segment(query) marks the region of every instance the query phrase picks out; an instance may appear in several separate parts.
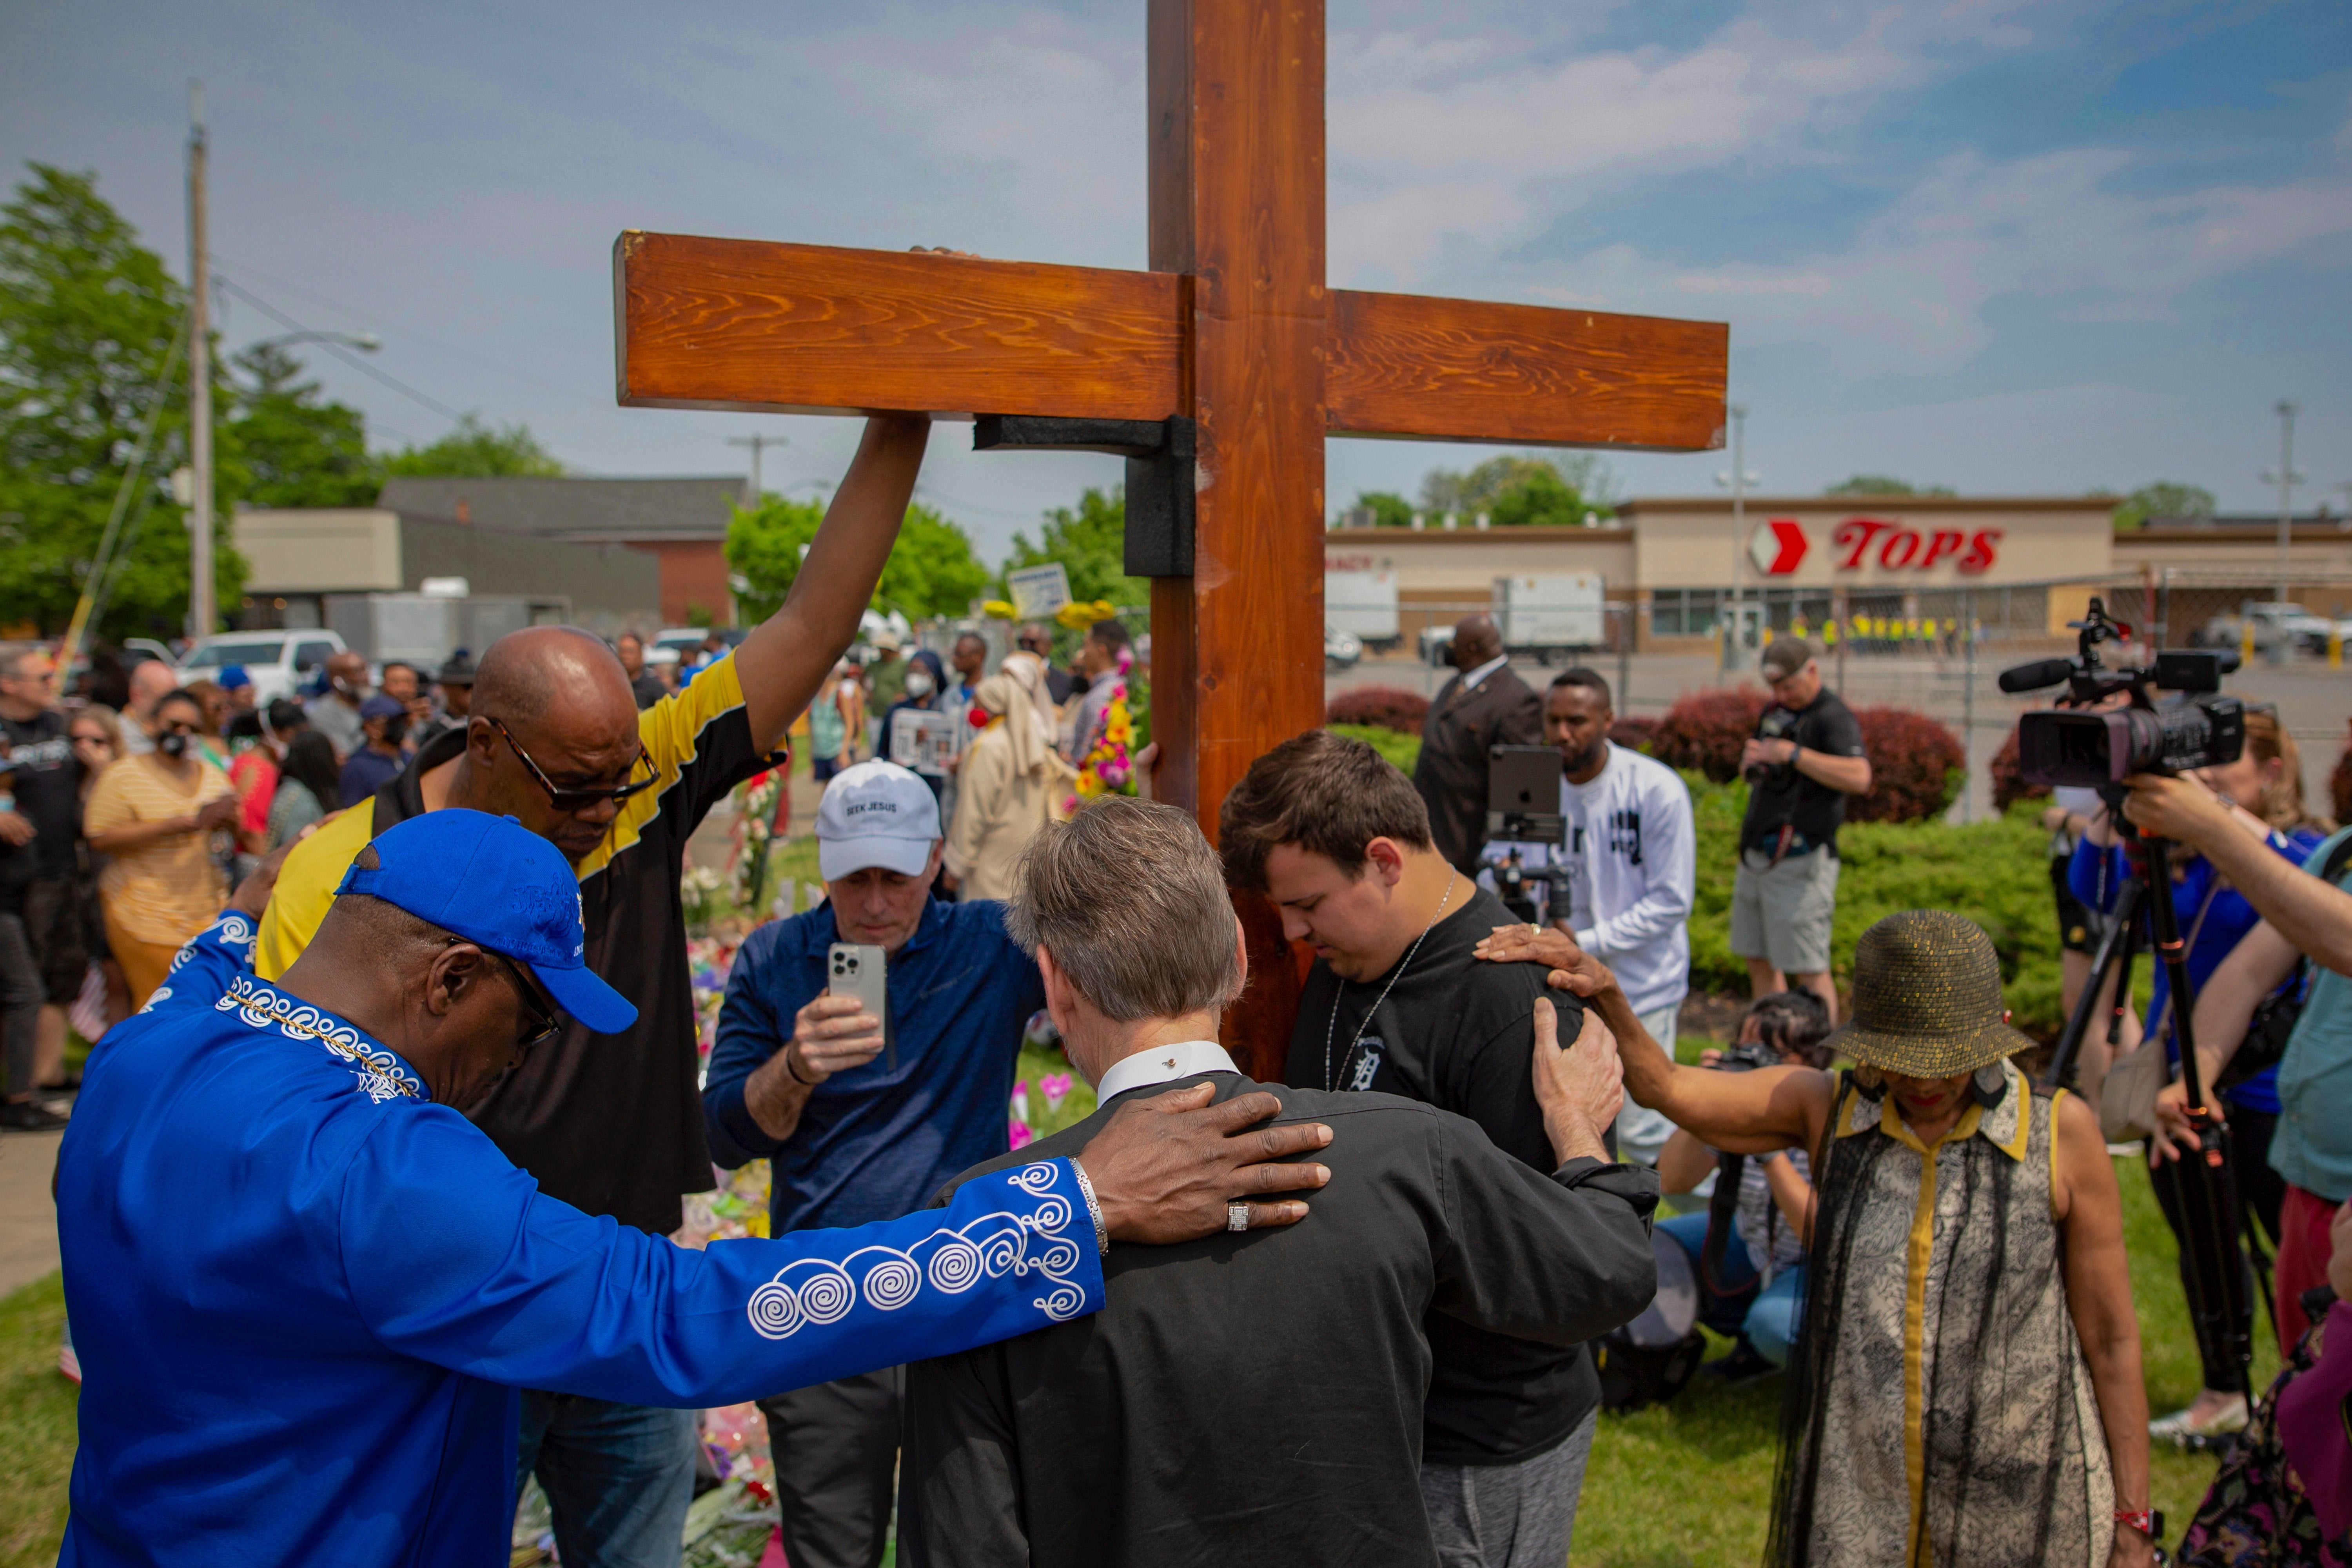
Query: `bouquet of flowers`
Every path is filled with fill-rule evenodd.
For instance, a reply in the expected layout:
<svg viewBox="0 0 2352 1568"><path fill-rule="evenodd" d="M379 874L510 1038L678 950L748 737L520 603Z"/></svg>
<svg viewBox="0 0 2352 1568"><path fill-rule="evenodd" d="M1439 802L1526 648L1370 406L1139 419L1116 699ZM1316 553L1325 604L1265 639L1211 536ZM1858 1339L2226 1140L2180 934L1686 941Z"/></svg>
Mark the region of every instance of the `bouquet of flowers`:
<svg viewBox="0 0 2352 1568"><path fill-rule="evenodd" d="M765 918L772 889L769 885L768 864L772 841L776 835L778 808L783 800L789 763L756 775L746 784L742 807L737 817L737 837L731 867L737 904L755 923Z"/></svg>
<svg viewBox="0 0 2352 1568"><path fill-rule="evenodd" d="M1131 650L1121 648L1108 701L1102 710L1099 728L1090 748L1081 761L1074 794L1063 802L1066 813L1096 797L1109 794L1132 795L1139 792L1129 752L1134 740L1134 721L1129 704L1129 686L1134 661Z"/></svg>

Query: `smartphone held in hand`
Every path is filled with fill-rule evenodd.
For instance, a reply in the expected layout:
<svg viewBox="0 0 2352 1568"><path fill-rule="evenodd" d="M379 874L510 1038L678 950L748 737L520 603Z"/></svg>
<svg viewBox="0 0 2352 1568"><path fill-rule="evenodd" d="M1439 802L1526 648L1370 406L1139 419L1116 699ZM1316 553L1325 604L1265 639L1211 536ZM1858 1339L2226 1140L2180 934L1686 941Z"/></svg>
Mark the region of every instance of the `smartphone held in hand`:
<svg viewBox="0 0 2352 1568"><path fill-rule="evenodd" d="M864 1012L881 1021L888 1068L895 1072L898 1063L887 1010L886 951L877 944L832 943L828 956L828 994L835 997L856 997Z"/></svg>

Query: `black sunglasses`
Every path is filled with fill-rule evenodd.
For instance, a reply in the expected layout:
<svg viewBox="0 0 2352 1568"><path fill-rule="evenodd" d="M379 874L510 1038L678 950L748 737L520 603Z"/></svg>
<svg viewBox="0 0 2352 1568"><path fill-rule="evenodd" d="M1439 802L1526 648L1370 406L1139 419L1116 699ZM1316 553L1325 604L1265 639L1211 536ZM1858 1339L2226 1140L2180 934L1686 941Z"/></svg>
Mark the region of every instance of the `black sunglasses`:
<svg viewBox="0 0 2352 1568"><path fill-rule="evenodd" d="M619 803L654 785L658 780L648 755L642 748L631 765L629 781L616 787L564 787L557 785L517 741L500 719L486 716L488 721L500 735L547 795L556 811L579 812L607 802ZM646 776L641 779L634 776L640 766L646 770Z"/></svg>
<svg viewBox="0 0 2352 1568"><path fill-rule="evenodd" d="M523 1005L525 1015L531 1024L531 1031L518 1041L518 1054L525 1054L554 1038L562 1029L562 1016L526 976L521 968L505 955L472 942L488 957L494 959L504 971ZM444 945L451 946L467 944L468 940L451 935Z"/></svg>

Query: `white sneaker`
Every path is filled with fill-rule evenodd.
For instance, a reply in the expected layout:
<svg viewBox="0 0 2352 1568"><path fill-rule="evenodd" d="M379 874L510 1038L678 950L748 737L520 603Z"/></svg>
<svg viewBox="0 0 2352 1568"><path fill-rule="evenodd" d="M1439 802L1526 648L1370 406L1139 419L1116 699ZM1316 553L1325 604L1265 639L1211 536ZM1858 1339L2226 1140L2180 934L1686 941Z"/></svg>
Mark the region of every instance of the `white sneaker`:
<svg viewBox="0 0 2352 1568"><path fill-rule="evenodd" d="M2192 1417L2193 1405L2149 1422L2151 1440L2168 1441L2186 1447L2196 1441L2242 1432L2249 1423L2249 1409L2242 1394L2232 1394L2215 1413L2200 1420Z"/></svg>

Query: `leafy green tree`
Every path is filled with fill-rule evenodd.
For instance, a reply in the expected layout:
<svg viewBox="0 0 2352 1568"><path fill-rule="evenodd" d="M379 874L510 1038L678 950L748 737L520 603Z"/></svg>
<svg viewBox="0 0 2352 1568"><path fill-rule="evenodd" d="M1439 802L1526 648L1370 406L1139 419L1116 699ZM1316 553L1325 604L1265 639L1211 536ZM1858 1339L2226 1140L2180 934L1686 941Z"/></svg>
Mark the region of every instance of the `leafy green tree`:
<svg viewBox="0 0 2352 1568"><path fill-rule="evenodd" d="M1589 512L1603 518L1614 516L1611 497L1615 484L1605 460L1596 454L1578 453L1561 456L1503 455L1490 458L1465 473L1434 468L1423 479L1423 505L1433 513L1455 512L1466 523L1476 512L1486 512L1493 526L1580 526Z"/></svg>
<svg viewBox="0 0 2352 1568"><path fill-rule="evenodd" d="M1858 473L1844 480L1826 488L1822 493L1829 497L1899 496L1935 497L1950 497L1958 494L1952 488L1946 486L1916 487L1898 478L1882 474Z"/></svg>
<svg viewBox="0 0 2352 1568"><path fill-rule="evenodd" d="M235 363L253 384L239 391L234 411L236 440L245 471L242 500L255 508L364 507L373 505L383 481L383 465L367 452L362 414L346 405L321 398L319 382L299 380L303 364L281 348L262 343L236 356Z"/></svg>
<svg viewBox="0 0 2352 1568"><path fill-rule="evenodd" d="M393 476L480 478L496 477L562 477L568 469L521 424L492 428L469 412L454 431L425 446L408 447L388 458L384 471Z"/></svg>
<svg viewBox="0 0 2352 1568"><path fill-rule="evenodd" d="M0 215L0 605L48 633L63 630L91 570L126 464L149 416L161 404L156 447L150 451L118 541L99 629L104 636L176 633L185 622L189 552L183 510L171 499L167 475L185 458L186 376L183 368L164 375L184 308L184 289L98 191L95 177L35 163ZM225 425L215 435L215 595L221 604L236 604L247 568L231 545L230 509L242 473L235 431ZM233 407L234 389L221 374L215 384L215 406Z"/></svg>
<svg viewBox="0 0 2352 1568"><path fill-rule="evenodd" d="M1369 510L1373 515L1372 525L1376 527L1406 528L1410 526L1414 508L1402 494L1385 491L1359 492L1351 510Z"/></svg>
<svg viewBox="0 0 2352 1568"><path fill-rule="evenodd" d="M1075 508L1059 508L1046 512L1039 537L1034 544L1025 533L1015 533L1005 573L1057 561L1066 567L1073 598L1085 604L1103 599L1118 607L1149 605L1150 580L1127 575L1124 569L1124 487L1105 490L1089 486Z"/></svg>
<svg viewBox="0 0 2352 1568"><path fill-rule="evenodd" d="M2167 519L2205 520L2212 517L2218 504L2213 493L2200 486L2171 481L2157 481L2136 489L2116 505L2112 515L2115 528L2119 531L2143 529L2151 520Z"/></svg>
<svg viewBox="0 0 2352 1568"><path fill-rule="evenodd" d="M877 610L897 609L912 619L962 614L989 586L990 574L977 560L963 529L927 506L910 506L870 604ZM824 516L823 505L770 494L755 508L735 508L723 552L735 579L739 611L747 625L763 620L783 603Z"/></svg>

